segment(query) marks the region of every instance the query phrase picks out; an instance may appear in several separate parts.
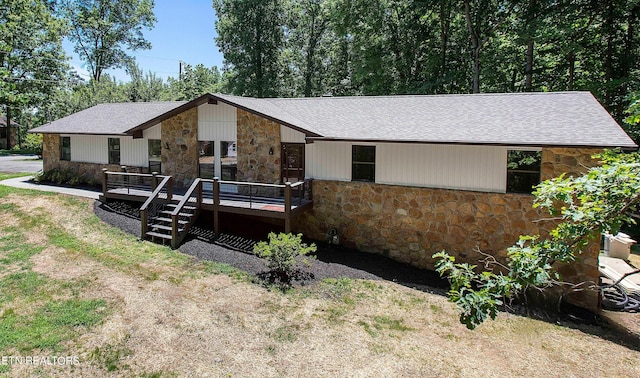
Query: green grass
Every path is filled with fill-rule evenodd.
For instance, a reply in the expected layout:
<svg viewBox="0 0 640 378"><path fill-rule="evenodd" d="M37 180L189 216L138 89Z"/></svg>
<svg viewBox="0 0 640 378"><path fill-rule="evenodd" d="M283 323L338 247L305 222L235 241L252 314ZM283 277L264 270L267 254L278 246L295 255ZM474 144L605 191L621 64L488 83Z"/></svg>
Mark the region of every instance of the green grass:
<svg viewBox="0 0 640 378"><path fill-rule="evenodd" d="M102 300L90 300L70 299L62 301L50 301L38 309L35 314L19 314L11 308L5 309L0 319L0 349L14 348L21 352L30 352L36 350L48 350L57 351L63 348L61 344L64 340L72 339L77 333L80 328L87 328L100 322L106 313L106 303Z"/></svg>

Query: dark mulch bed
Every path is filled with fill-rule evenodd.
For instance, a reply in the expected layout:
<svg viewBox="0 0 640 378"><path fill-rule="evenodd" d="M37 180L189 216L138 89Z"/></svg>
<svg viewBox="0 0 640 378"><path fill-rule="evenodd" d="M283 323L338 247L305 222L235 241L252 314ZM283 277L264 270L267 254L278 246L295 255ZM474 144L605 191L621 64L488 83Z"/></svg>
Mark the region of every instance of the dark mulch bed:
<svg viewBox="0 0 640 378"><path fill-rule="evenodd" d="M318 242L318 250L308 266L304 265L296 276L294 285L307 285L326 278L349 278L393 281L403 285L434 293L444 294L448 287L448 282L434 272L420 269L395 261L380 255L372 254ZM225 263L259 278L269 278L267 268L264 260L251 253L255 240L249 237L224 232L216 239L205 221L201 220L192 229L179 249L183 253L193 256L199 259ZM138 210L135 204L123 202L111 202L107 205L96 200L94 210L97 216L107 223L133 235L140 236L140 223ZM263 228L269 225L256 226L247 224L247 228Z"/></svg>

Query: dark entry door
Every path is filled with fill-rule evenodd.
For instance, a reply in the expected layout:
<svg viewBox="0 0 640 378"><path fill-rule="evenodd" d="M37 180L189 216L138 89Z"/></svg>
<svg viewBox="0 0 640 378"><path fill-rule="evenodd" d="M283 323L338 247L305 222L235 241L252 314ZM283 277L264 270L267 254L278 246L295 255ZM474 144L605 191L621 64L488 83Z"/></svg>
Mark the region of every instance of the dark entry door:
<svg viewBox="0 0 640 378"><path fill-rule="evenodd" d="M283 143L282 146L281 175L283 183L288 182L294 183L299 181L303 181L305 176L305 143Z"/></svg>

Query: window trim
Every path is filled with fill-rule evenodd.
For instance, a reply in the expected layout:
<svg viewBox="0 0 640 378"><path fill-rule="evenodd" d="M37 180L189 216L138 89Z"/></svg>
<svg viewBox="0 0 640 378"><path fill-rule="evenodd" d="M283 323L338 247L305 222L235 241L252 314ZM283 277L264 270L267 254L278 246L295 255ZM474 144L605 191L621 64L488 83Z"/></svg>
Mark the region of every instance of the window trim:
<svg viewBox="0 0 640 378"><path fill-rule="evenodd" d="M505 188L505 193L518 194L532 194L533 190L533 187L527 191L510 190L509 178L511 173L518 173L526 175L537 175L537 184L533 185L534 186L538 184L542 181L542 150L532 149L508 148L507 151L507 160ZM522 169L522 167L514 168L516 169L509 168L509 153L513 151L528 152L539 153L539 159L537 169Z"/></svg>
<svg viewBox="0 0 640 378"><path fill-rule="evenodd" d="M121 164L121 143L120 138L113 138L109 137L108 140L108 164L119 165ZM112 160L112 152L117 152L118 156L117 162L114 160ZM112 142L117 141L117 149L111 147L115 147L115 143Z"/></svg>
<svg viewBox="0 0 640 378"><path fill-rule="evenodd" d="M367 182L376 183L376 158L377 160L376 150L377 150L375 145L357 145L353 144L352 147L352 152L351 156L352 160L351 165L351 181L358 182ZM356 167L361 165L369 165L373 166L373 177L369 179L369 178L355 178ZM356 152L358 148L373 148L373 161L361 161L355 160Z"/></svg>
<svg viewBox="0 0 640 378"><path fill-rule="evenodd" d="M69 136L60 136L60 161L71 161L71 140ZM64 140L68 140L68 146L66 147L65 146ZM67 148L68 148L68 152L65 153L65 148Z"/></svg>

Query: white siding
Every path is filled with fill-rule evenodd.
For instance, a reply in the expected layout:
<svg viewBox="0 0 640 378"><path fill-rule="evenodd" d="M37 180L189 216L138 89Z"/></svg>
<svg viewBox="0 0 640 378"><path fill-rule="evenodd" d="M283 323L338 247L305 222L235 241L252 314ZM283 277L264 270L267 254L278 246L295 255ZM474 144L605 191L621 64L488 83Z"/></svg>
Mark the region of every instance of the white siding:
<svg viewBox="0 0 640 378"><path fill-rule="evenodd" d="M280 126L281 134L281 143L304 143L306 142L304 133L298 131L282 125Z"/></svg>
<svg viewBox="0 0 640 378"><path fill-rule="evenodd" d="M343 142L317 142L305 145L306 176L311 178L331 180L347 181L351 181L351 143Z"/></svg>
<svg viewBox="0 0 640 378"><path fill-rule="evenodd" d="M143 138L148 139L161 139L161 125L160 123L156 125L143 131Z"/></svg>
<svg viewBox="0 0 640 378"><path fill-rule="evenodd" d="M462 146L440 145L404 144L377 144L376 153L376 182L380 183L443 188L498 192L504 192L506 185L506 148L491 146Z"/></svg>
<svg viewBox="0 0 640 378"><path fill-rule="evenodd" d="M120 137L121 161L121 165L134 166L140 166L144 167L148 166L148 139L140 138L142 139L134 139L131 137Z"/></svg>
<svg viewBox="0 0 640 378"><path fill-rule="evenodd" d="M386 184L497 192L504 192L506 185L506 147L484 146L462 146L394 143L376 143L376 183ZM369 143L331 142L317 142L306 145L306 171L309 178L345 181L351 180L351 148L352 144L365 145L373 145Z"/></svg>
<svg viewBox="0 0 640 378"><path fill-rule="evenodd" d="M203 104L198 107L198 140L203 141L235 141L237 137L237 115L236 108L218 101L218 105L208 104Z"/></svg>
<svg viewBox="0 0 640 378"><path fill-rule="evenodd" d="M75 135L71 135L71 161L101 164L108 164L108 136ZM131 137L113 136L120 139L121 164L131 166L148 166L148 139L134 139Z"/></svg>
<svg viewBox="0 0 640 378"><path fill-rule="evenodd" d="M108 140L106 136L80 135L70 135L71 149L71 161L102 164L108 164Z"/></svg>

